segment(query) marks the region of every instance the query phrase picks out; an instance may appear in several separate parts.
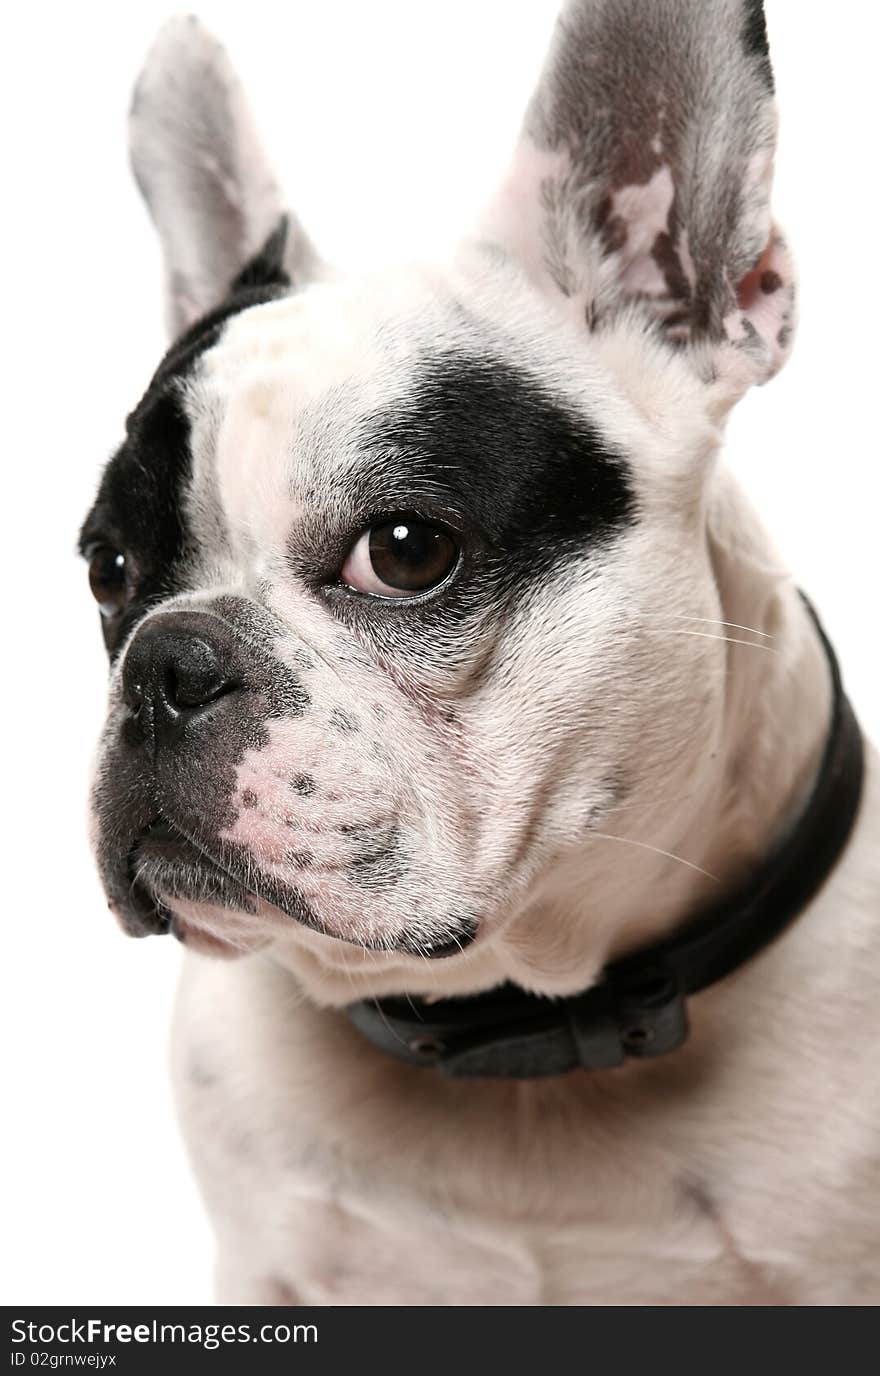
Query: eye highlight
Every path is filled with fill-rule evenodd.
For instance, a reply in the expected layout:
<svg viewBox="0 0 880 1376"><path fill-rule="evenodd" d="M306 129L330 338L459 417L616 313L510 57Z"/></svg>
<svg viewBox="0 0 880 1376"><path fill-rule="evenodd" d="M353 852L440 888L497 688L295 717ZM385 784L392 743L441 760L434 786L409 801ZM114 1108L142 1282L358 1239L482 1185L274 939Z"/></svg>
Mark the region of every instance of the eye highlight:
<svg viewBox="0 0 880 1376"><path fill-rule="evenodd" d="M125 554L108 545L94 544L87 549L89 587L103 617L110 618L122 611L130 599L130 591Z"/></svg>
<svg viewBox="0 0 880 1376"><path fill-rule="evenodd" d="M340 582L361 593L380 598L405 599L436 588L450 576L458 564L460 551L452 536L443 528L426 522L415 516L401 513L366 529L351 549L340 573Z"/></svg>

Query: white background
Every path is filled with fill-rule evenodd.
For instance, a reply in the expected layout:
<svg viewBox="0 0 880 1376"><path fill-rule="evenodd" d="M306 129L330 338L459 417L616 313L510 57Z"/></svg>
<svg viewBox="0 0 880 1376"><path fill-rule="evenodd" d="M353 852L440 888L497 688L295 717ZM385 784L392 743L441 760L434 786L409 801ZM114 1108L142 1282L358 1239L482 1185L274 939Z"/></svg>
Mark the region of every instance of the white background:
<svg viewBox="0 0 880 1376"><path fill-rule="evenodd" d="M4 1123L4 1303L183 1303L209 1300L212 1243L177 1134L166 1078L166 1039L178 952L170 941L125 941L107 914L86 850L85 803L90 755L101 721L105 671L96 615L72 548L97 475L163 349L156 243L127 172L124 125L130 84L169 0L44 2L8 10L0 36L4 198L2 271L4 575L3 755L6 805L3 901ZM794 358L779 379L746 399L730 428L728 456L832 630L862 722L880 739L880 667L877 649L878 552L876 91L879 24L873 5L767 0L782 117L776 204L800 263L802 322ZM446 241L486 196L505 161L556 7L556 0L446 0L442 6L380 0L312 4L304 0L202 0L199 12L232 51L295 206L328 256L354 266Z"/></svg>

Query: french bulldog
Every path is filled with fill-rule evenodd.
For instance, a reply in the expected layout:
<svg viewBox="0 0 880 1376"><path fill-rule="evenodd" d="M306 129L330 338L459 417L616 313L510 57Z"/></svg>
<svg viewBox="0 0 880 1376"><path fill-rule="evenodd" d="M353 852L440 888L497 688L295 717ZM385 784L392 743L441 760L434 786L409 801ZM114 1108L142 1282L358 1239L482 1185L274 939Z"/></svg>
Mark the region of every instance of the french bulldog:
<svg viewBox="0 0 880 1376"><path fill-rule="evenodd" d="M880 1093L875 1064L880 1019L880 775L868 748L859 811L827 874L780 936L688 1001L689 1034L671 1054L555 1074L459 1076L392 1056L359 1030L345 1009L391 998L446 1004L505 987L554 1007L601 985L608 968L669 937L759 872L808 809L834 720L834 675L816 622L718 453L731 407L785 363L796 323L792 257L769 209L777 114L761 0L568 0L503 181L448 259L349 278L325 262L278 191L227 56L195 18L172 20L160 33L135 88L130 122L133 169L163 244L171 347L129 419L80 536L112 670L92 797L94 851L112 911L131 935L172 932L186 948L174 1037L174 1078L186 1140L218 1234L217 1297L234 1304L627 1305L871 1304L880 1300Z"/></svg>

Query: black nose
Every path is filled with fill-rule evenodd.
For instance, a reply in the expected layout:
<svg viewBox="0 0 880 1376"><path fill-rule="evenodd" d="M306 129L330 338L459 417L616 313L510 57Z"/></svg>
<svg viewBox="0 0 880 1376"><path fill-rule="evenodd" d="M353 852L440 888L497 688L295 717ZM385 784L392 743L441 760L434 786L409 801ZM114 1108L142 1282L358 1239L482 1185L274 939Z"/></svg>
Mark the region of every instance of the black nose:
<svg viewBox="0 0 880 1376"><path fill-rule="evenodd" d="M122 671L123 697L131 711L139 735L154 746L168 743L213 703L240 687L222 662L221 652L202 629L197 632L169 616L147 623L135 636L126 655Z"/></svg>

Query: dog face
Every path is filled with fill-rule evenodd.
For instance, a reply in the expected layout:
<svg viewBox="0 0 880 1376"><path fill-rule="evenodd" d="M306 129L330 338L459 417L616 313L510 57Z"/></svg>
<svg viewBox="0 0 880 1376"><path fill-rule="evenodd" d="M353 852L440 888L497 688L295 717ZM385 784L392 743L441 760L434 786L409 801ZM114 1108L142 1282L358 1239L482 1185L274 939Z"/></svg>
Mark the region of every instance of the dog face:
<svg viewBox="0 0 880 1376"><path fill-rule="evenodd" d="M112 907L132 934L171 929L198 947L228 954L275 943L411 968L495 939L616 809L654 806L659 780L673 794L720 731L724 687L723 648L706 637L669 634L678 618L716 618L718 599L706 546L706 486L724 415L745 387L777 370L790 344L793 292L789 261L767 210L774 116L761 8L750 0L582 0L564 10L508 176L475 235L448 261L350 281L329 272L277 195L225 56L193 20L176 21L161 34L137 87L131 120L135 171L164 242L174 343L130 419L81 534L112 665L108 714L93 791L95 852Z"/></svg>

